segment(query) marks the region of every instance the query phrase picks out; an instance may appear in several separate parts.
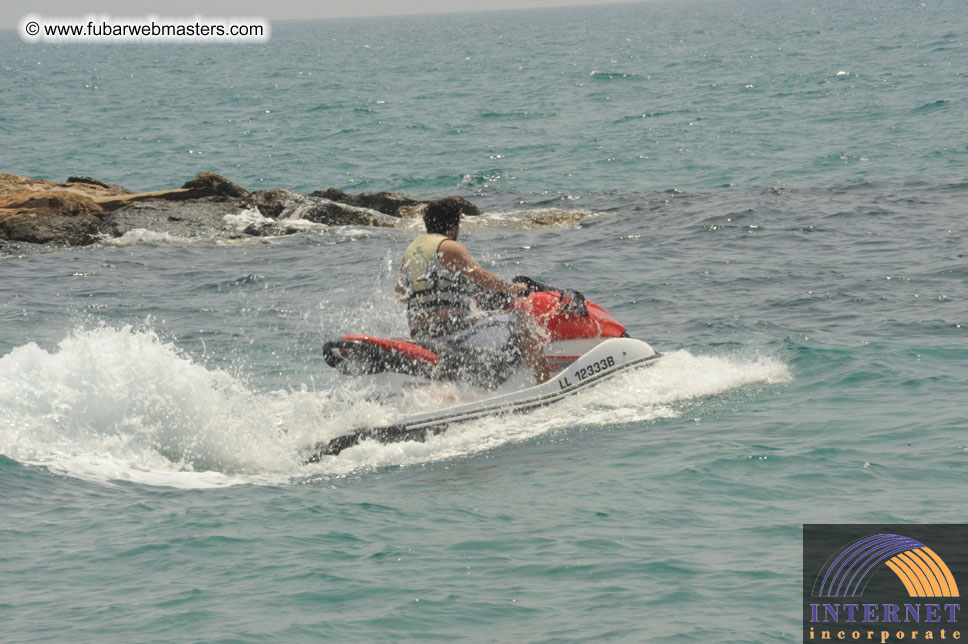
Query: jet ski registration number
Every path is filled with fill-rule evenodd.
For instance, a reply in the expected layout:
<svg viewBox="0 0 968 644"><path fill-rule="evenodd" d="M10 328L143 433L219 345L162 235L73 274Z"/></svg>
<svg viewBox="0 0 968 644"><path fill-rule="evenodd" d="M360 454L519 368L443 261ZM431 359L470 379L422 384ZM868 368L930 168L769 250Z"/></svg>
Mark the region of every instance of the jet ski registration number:
<svg viewBox="0 0 968 644"><path fill-rule="evenodd" d="M608 356L608 357L595 362L577 370L574 374L578 381L580 382L587 378L604 371L615 366L615 360L613 356Z"/></svg>

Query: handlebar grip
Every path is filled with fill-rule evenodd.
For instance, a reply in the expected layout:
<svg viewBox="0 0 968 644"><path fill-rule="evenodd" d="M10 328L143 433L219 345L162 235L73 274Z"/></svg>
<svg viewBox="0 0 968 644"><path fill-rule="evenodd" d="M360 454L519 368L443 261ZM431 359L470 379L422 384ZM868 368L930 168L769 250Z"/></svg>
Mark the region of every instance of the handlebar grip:
<svg viewBox="0 0 968 644"><path fill-rule="evenodd" d="M559 300L568 298L568 302L564 308L564 312L585 317L589 315L586 304L586 299L582 293L569 289L563 289L538 282L526 276L516 276L512 282L525 284L527 294L538 292L554 292L559 293Z"/></svg>
<svg viewBox="0 0 968 644"><path fill-rule="evenodd" d="M547 291L560 292L560 289L538 282L526 276L517 276L512 279L512 282L524 284L529 294L535 292Z"/></svg>

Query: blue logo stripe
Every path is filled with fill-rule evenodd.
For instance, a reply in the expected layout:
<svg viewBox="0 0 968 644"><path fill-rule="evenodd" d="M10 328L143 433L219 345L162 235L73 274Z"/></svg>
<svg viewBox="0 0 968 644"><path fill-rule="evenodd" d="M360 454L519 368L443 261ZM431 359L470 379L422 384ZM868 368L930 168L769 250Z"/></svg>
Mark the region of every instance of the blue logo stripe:
<svg viewBox="0 0 968 644"><path fill-rule="evenodd" d="M828 566L821 585L819 595L822 596L833 596L832 587L843 564L841 562L853 556L854 551L863 548L871 542L875 542L881 540L884 535L875 535L858 540L845 548L832 563ZM828 586L828 577L831 583ZM833 572L833 578L829 577Z"/></svg>
<svg viewBox="0 0 968 644"><path fill-rule="evenodd" d="M912 549L925 547L921 543L904 536L892 534L879 534L863 538L847 546L827 568L820 586L819 597L856 596L863 593L863 588L878 565L898 554Z"/></svg>
<svg viewBox="0 0 968 644"><path fill-rule="evenodd" d="M856 549L848 560L843 563L831 583L830 592L832 596L842 596L848 594L843 589L845 582L850 585L856 575L855 567L862 565L870 559L871 553L878 553L886 547L892 548L893 535L882 535L874 536L866 541L862 548ZM832 587L837 575L840 575L840 580L835 591ZM850 581L846 580L850 574Z"/></svg>
<svg viewBox="0 0 968 644"><path fill-rule="evenodd" d="M851 578L843 595L857 596L862 594L861 583L866 582L873 573L876 567L896 555L913 548L920 547L919 543L908 538L897 535L891 535L893 539L868 555L866 559L858 564L862 569L855 572Z"/></svg>

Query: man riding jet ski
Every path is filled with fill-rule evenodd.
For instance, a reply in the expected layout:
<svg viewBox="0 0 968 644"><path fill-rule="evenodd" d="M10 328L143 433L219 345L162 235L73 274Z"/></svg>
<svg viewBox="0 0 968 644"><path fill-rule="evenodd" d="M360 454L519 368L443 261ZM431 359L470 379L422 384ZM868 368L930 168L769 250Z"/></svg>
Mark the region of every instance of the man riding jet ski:
<svg viewBox="0 0 968 644"><path fill-rule="evenodd" d="M346 375L402 374L410 385L434 382L457 382L492 391L504 386L524 361L537 384L483 397L473 395L465 402L443 409L407 416L390 425L354 428L348 433L307 447L306 462L311 463L370 439L384 442L424 440L454 424L497 414L520 413L554 403L627 370L652 364L660 356L646 341L630 338L624 326L603 308L577 292L541 284L526 277L515 277L511 283L483 269L457 240L461 213L458 205L446 201L429 204L424 216L427 233L417 237L405 252L396 291L406 298L411 339L386 338L354 333L323 344L325 362ZM556 372L549 380L549 366Z"/></svg>
<svg viewBox="0 0 968 644"><path fill-rule="evenodd" d="M528 314L520 310L482 310L478 306L496 301L507 306L514 297L526 294L529 288L521 283L507 281L481 267L458 240L461 213L460 205L448 199L428 204L424 214L426 233L417 237L406 250L395 290L406 298L410 334L415 341L444 344L461 353L469 369L483 361L497 368L523 360L530 367L533 378L537 385L549 379L549 368L544 352L546 339Z"/></svg>

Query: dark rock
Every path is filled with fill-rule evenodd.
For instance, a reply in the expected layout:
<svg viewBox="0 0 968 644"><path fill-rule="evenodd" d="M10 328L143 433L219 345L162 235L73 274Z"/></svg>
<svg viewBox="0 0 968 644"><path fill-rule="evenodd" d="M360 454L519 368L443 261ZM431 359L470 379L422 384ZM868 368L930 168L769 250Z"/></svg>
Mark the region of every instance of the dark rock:
<svg viewBox="0 0 968 644"><path fill-rule="evenodd" d="M177 202L166 200L151 200L132 203L110 213L99 227L99 233L113 237L118 237L132 230L141 229L165 233L180 237L211 237L219 233L237 231L227 226L224 219L225 215L237 214L239 210L238 204L198 200Z"/></svg>
<svg viewBox="0 0 968 644"><path fill-rule="evenodd" d="M286 211L291 211L296 208L311 203L309 198L301 194L285 189L273 189L269 190L262 190L251 193L244 203L245 207L258 209L262 216L278 220Z"/></svg>
<svg viewBox="0 0 968 644"><path fill-rule="evenodd" d="M181 189L191 189L207 192L208 196L212 196L230 199L243 199L249 196L249 192L243 188L219 175L212 173L204 172L198 174L194 179L185 183Z"/></svg>
<svg viewBox="0 0 968 644"><path fill-rule="evenodd" d="M277 236L293 234L299 231L293 228L265 222L248 225L242 232L245 235L258 237L267 236Z"/></svg>
<svg viewBox="0 0 968 644"><path fill-rule="evenodd" d="M269 233L267 232L268 226L267 224L251 224L245 228L242 232L246 235L253 236L265 236Z"/></svg>
<svg viewBox="0 0 968 644"><path fill-rule="evenodd" d="M354 194L349 194L337 188L330 188L324 191L315 191L309 195L357 207L370 209L392 216L404 218L414 218L422 216L423 209L434 200L419 199L397 192L386 192ZM477 216L481 214L480 209L461 197L455 196L445 199L458 201L465 216Z"/></svg>
<svg viewBox="0 0 968 644"><path fill-rule="evenodd" d="M103 209L90 197L75 192L50 190L10 195L0 206L0 237L10 241L17 241L41 244L57 243L73 245L86 245L95 242L98 227L105 214Z"/></svg>
<svg viewBox="0 0 968 644"><path fill-rule="evenodd" d="M96 186L106 188L109 194L132 194L131 191L117 184L106 184L96 179L85 176L76 177L72 176L67 179L67 184L83 184L89 186Z"/></svg>
<svg viewBox="0 0 968 644"><path fill-rule="evenodd" d="M366 209L323 199L314 199L310 204L295 209L287 218L298 219L329 225L359 225L383 227L393 227L393 222L386 219L378 212L371 212Z"/></svg>
<svg viewBox="0 0 968 644"><path fill-rule="evenodd" d="M108 185L96 179L86 176L72 176L67 178L67 183L81 183L100 186L105 188L109 188Z"/></svg>
<svg viewBox="0 0 968 644"><path fill-rule="evenodd" d="M57 215L43 216L33 212L27 211L11 215L0 215L0 235L11 241L19 241L37 244L60 244L78 246L91 244L95 241L100 221L96 217L84 216L65 216Z"/></svg>
<svg viewBox="0 0 968 644"><path fill-rule="evenodd" d="M309 195L360 208L375 210L384 214L400 217L400 209L412 209L423 204L423 201L397 192L388 192L353 194L346 193L336 188L331 188L325 191L315 191Z"/></svg>
<svg viewBox="0 0 968 644"><path fill-rule="evenodd" d="M302 220L330 225L393 226L392 222L386 220L380 213L361 207L324 198L317 195L309 197L286 189L275 189L255 192L244 202L244 206L257 208L263 216L274 219L285 219Z"/></svg>

